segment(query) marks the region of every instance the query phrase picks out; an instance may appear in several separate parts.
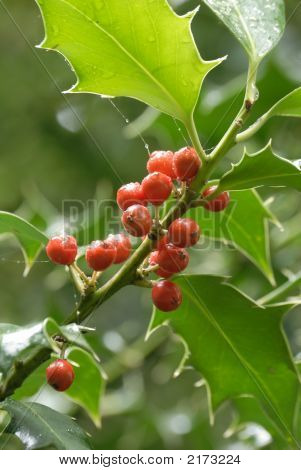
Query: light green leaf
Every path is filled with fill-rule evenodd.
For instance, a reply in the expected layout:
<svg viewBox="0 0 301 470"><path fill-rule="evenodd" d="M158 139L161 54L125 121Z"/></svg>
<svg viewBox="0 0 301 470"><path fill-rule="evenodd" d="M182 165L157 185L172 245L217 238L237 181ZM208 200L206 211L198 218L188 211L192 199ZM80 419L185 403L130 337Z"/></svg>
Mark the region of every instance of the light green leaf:
<svg viewBox="0 0 301 470"><path fill-rule="evenodd" d="M70 344L79 346L92 354L97 358L91 347L82 334L78 325L72 324L60 327L53 319L48 318L43 321L32 325L22 327L10 324L0 324L0 382L4 381L8 372L12 367L17 365L19 361L23 359L33 350L40 347L50 349L59 355L60 349L57 343L53 340L52 336L58 334L67 339Z"/></svg>
<svg viewBox="0 0 301 470"><path fill-rule="evenodd" d="M48 240L47 236L35 227L20 217L12 213L0 211L0 233L11 233L17 238L21 246L26 264L26 268L23 275L27 275L33 263L40 251L42 246L47 244Z"/></svg>
<svg viewBox="0 0 301 470"><path fill-rule="evenodd" d="M231 192L231 202L225 211L216 213L207 211L203 208L194 209L188 212L190 216L198 221L204 235L212 239L220 240L226 244L231 244L251 260L273 284L274 278L270 260L270 254L268 230L268 220L275 221L274 217L266 208L255 190L245 190L247 191Z"/></svg>
<svg viewBox="0 0 301 470"><path fill-rule="evenodd" d="M75 379L72 386L64 393L73 401L85 409L96 426L100 427L100 405L101 399L104 393L105 385L105 379L104 374L100 366L95 361L90 354L78 348L71 348L67 353L67 359L79 365L75 369Z"/></svg>
<svg viewBox="0 0 301 470"><path fill-rule="evenodd" d="M214 413L223 402L241 396L253 396L263 406L268 414L290 446L299 448L295 435L294 421L297 396L300 391L300 382L282 331L282 318L288 307L283 306L263 308L231 286L223 282L221 278L196 275L198 276L180 276L174 280L181 287L183 294L183 303L177 311L168 314L155 310L150 328L151 330L167 322L178 335L182 337L190 353L189 361L202 375L208 384L210 404Z"/></svg>
<svg viewBox="0 0 301 470"><path fill-rule="evenodd" d="M280 100L253 124L246 130L237 135L236 139L238 143L251 137L271 118L277 116L281 116L301 118L301 87L294 90Z"/></svg>
<svg viewBox="0 0 301 470"><path fill-rule="evenodd" d="M0 437L5 430L9 424L11 420L11 418L8 412L4 410L0 410Z"/></svg>
<svg viewBox="0 0 301 470"><path fill-rule="evenodd" d="M271 142L267 147L254 154L249 154L245 151L243 158L236 164L232 164L232 169L222 177L219 184L219 191L230 190L242 190L261 187L261 186L280 187L287 187L296 189L301 191L301 171L294 163L278 156L272 151Z"/></svg>
<svg viewBox="0 0 301 470"><path fill-rule="evenodd" d="M118 0L85 1L77 0L37 0L43 16L46 34L42 47L46 49L54 49L62 53L69 61L77 76L77 84L69 91L97 93L107 97L128 96L142 101L185 122L189 119L196 105L202 83L207 73L221 61L205 61L200 57L191 33L191 24L195 11L181 17L175 14L166 0L134 0L130 1Z"/></svg>
<svg viewBox="0 0 301 470"><path fill-rule="evenodd" d="M0 404L0 409L5 410L11 415L11 422L7 428L6 432L13 435L17 435L24 445L26 449L38 449L53 448L63 450L83 450L91 448L86 433L69 417L53 410L43 405L35 403L23 403L8 399Z"/></svg>
<svg viewBox="0 0 301 470"><path fill-rule="evenodd" d="M205 4L209 7L228 28L240 42L253 62L258 64L262 58L272 50L281 38L285 28L285 8L283 0L203 0Z"/></svg>

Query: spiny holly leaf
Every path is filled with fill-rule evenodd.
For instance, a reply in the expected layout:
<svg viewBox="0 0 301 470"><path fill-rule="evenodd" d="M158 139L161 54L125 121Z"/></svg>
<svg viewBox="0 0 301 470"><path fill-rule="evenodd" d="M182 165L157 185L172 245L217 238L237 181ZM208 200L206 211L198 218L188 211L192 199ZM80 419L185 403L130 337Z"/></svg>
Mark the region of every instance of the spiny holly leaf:
<svg viewBox="0 0 301 470"><path fill-rule="evenodd" d="M71 387L63 393L74 402L82 407L88 414L96 426L100 428L100 409L101 399L104 393L105 385L105 374L100 366L89 353L80 348L73 347L66 350L66 358L72 362L74 366L75 375L75 379ZM20 388L16 390L13 396L14 400L20 400L31 397L37 393L42 387L46 385L46 376L45 371L48 366L54 359L51 359L37 368L34 372L27 377Z"/></svg>
<svg viewBox="0 0 301 470"><path fill-rule="evenodd" d="M54 49L60 52L66 57L73 67L78 79L77 84L69 91L97 93L106 96L129 96L144 102L183 121L187 122L195 107L203 80L207 73L218 64L220 60L206 62L200 56L193 39L190 27L195 11L181 17L175 14L166 0L101 0L97 1L91 0L37 0L43 16L47 36L41 46L46 49Z"/></svg>
<svg viewBox="0 0 301 470"><path fill-rule="evenodd" d="M261 186L280 187L287 187L296 189L301 191L301 170L292 162L280 157L274 153L270 142L265 148L254 154L248 154L246 150L243 157L238 164L233 164L231 170L222 177L219 184L220 191L229 190L242 190L261 187Z"/></svg>
<svg viewBox="0 0 301 470"><path fill-rule="evenodd" d="M245 140L245 138L249 137L255 134L271 117L280 116L292 117L301 118L301 87L294 90L280 100L245 131L241 132L236 139L239 142Z"/></svg>
<svg viewBox="0 0 301 470"><path fill-rule="evenodd" d="M210 390L209 397L211 407L214 413L220 405L227 400L246 395L255 397L264 408L290 446L298 447L295 436L294 421L296 402L300 389L300 382L282 331L282 318L288 307L280 306L261 308L253 301L231 286L222 282L221 278L198 275L194 276L180 276L174 280L181 287L183 294L183 302L179 309L167 315L155 309L150 328L150 330L168 322L174 331L183 339L190 353L189 361L204 377Z"/></svg>
<svg viewBox="0 0 301 470"><path fill-rule="evenodd" d="M0 233L11 233L17 238L21 246L24 255L26 266L26 268L23 275L27 275L34 261L38 255L43 245L47 244L48 240L48 237L34 226L15 214L2 211L0 211Z"/></svg>
<svg viewBox="0 0 301 470"><path fill-rule="evenodd" d="M55 334L60 334L72 344L77 345L86 350L95 356L93 350L82 334L78 325L73 324L60 327L53 319L48 318L39 323L22 327L10 324L0 324L0 382L5 380L8 371L34 349L38 347L43 347L51 349L59 355L60 349L57 344L51 337Z"/></svg>
<svg viewBox="0 0 301 470"><path fill-rule="evenodd" d="M63 450L72 449L81 450L90 449L88 438L85 432L69 417L40 404L27 402L23 403L8 399L0 404L0 409L7 411L11 416L11 421L6 430L7 434L17 435L24 445L26 449L38 449L53 448Z"/></svg>
<svg viewBox="0 0 301 470"><path fill-rule="evenodd" d="M231 202L226 210L218 213L210 212L202 208L194 209L189 212L189 216L196 219L202 229L203 235L213 239L224 241L224 243L233 245L253 262L273 284L274 277L270 261L270 255L268 231L268 220L275 221L274 217L267 209L258 195L255 190L238 191L231 192Z"/></svg>
<svg viewBox="0 0 301 470"><path fill-rule="evenodd" d="M262 58L273 49L280 39L285 29L285 8L283 0L203 0L206 5L210 8L229 29L240 42L253 62L258 64Z"/></svg>

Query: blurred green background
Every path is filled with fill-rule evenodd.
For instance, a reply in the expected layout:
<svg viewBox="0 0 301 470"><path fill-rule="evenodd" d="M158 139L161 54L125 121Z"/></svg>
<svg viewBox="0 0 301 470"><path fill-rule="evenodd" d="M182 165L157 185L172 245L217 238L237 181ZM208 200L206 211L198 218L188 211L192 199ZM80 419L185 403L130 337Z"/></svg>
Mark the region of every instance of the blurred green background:
<svg viewBox="0 0 301 470"><path fill-rule="evenodd" d="M74 82L74 76L62 56L34 48L43 38L42 20L33 0L11 0L0 2L0 93L1 97L0 116L0 210L15 211L43 229L48 225L52 233L60 226L63 201L79 200L89 215L81 232L82 241L104 235L102 215L91 220L88 201L111 199L120 184L143 179L147 154L145 143L137 134L140 126L147 127L142 133L151 150L162 148L176 149L185 145L185 137L172 118L147 111L143 119L139 117L146 107L141 103L124 98L111 101L92 95L64 95L60 92L69 88ZM210 427L206 388L194 386L201 379L194 371L188 370L175 379L173 373L182 358L182 343L167 330L154 336L152 345L144 346L143 339L151 314L151 305L148 292L131 287L121 291L94 313L87 324L97 327L97 333L91 336L91 341L101 357L110 379L102 406L103 418L101 431L94 427L84 412L58 394L45 387L36 399L60 411L72 414L92 436L93 446L99 449L185 449L260 448L269 446L269 436L262 428L250 423L245 430L228 437L223 436L234 416L230 403L219 411L214 425ZM211 59L229 54L228 59L206 78L197 110L198 127L206 149L215 145L235 115L240 106L247 62L241 47L205 6L203 4L192 25L197 44L204 59ZM51 315L61 321L73 307L75 293L63 268L53 268L42 254L27 278L21 278L24 267L21 252L13 239L2 236L0 247L0 300L1 322L25 324ZM261 66L259 80L260 99L254 111L254 119L276 101L301 83L301 6L297 0L286 1L288 25L282 42ZM283 231L274 226L270 227L273 266L278 284L300 269L301 255L301 196L295 192L286 190L262 190L261 194L283 225ZM207 241L201 250L196 251L190 271L231 275L233 283L255 299L272 289L267 280L247 259L233 249ZM274 118L247 144L249 150L256 151L273 138L274 149L286 158L300 159L300 120ZM295 310L287 316L285 327L294 355L301 354L301 326L300 311ZM198 1L172 0L172 4L179 14L197 7ZM236 147L224 164L224 169L241 156L242 147Z"/></svg>

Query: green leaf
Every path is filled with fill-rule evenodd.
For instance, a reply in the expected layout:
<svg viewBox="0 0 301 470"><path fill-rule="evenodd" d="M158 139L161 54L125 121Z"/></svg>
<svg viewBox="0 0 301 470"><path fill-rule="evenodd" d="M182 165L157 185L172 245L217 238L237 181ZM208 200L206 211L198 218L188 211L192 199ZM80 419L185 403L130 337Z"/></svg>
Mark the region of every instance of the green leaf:
<svg viewBox="0 0 301 470"><path fill-rule="evenodd" d="M104 374L100 366L95 361L90 354L78 348L71 348L67 353L67 359L79 365L79 367L75 369L75 379L72 385L65 393L71 400L81 406L85 409L96 426L100 428L100 405L101 399L104 393L105 385L105 379Z"/></svg>
<svg viewBox="0 0 301 470"><path fill-rule="evenodd" d="M275 282L270 260L270 254L268 230L268 220L275 221L274 217L266 208L255 190L245 190L247 191L231 192L231 202L225 211L216 213L208 211L203 208L194 209L189 212L189 216L196 219L202 229L203 234L212 239L220 240L226 244L230 243L252 261L263 273L268 278L271 283Z"/></svg>
<svg viewBox="0 0 301 470"><path fill-rule="evenodd" d="M265 55L273 49L280 39L285 29L285 8L283 0L268 0L264 1L260 0L203 0L205 4L209 7L228 28L239 41L246 51L252 62L259 63Z"/></svg>
<svg viewBox="0 0 301 470"><path fill-rule="evenodd" d="M278 156L273 151L270 142L265 148L254 154L249 154L245 151L243 158L236 164L232 164L232 169L222 177L219 184L219 191L230 190L242 190L261 187L261 186L280 187L289 187L301 191L301 171L294 163Z"/></svg>
<svg viewBox="0 0 301 470"><path fill-rule="evenodd" d="M8 412L4 410L0 410L0 435L3 433L9 424L11 420L11 418Z"/></svg>
<svg viewBox="0 0 301 470"><path fill-rule="evenodd" d="M7 411L11 416L11 422L7 429L7 433L17 436L22 442L26 449L38 449L53 448L63 450L83 450L91 448L86 433L69 417L40 404L27 402L23 403L8 399L0 404L0 408Z"/></svg>
<svg viewBox="0 0 301 470"><path fill-rule="evenodd" d="M299 447L295 437L294 422L296 402L300 389L300 382L282 331L282 318L288 307L280 306L261 308L256 303L228 284L224 283L221 278L196 275L198 276L179 276L176 280L183 292L183 303L177 311L168 314L155 310L150 328L151 330L165 323L169 323L174 331L183 339L190 354L189 362L200 372L208 384L210 404L213 412L225 401L244 395L255 397L264 408L290 446Z"/></svg>
<svg viewBox="0 0 301 470"><path fill-rule="evenodd" d="M128 96L142 101L183 121L188 121L196 105L203 80L209 71L219 64L221 60L205 61L200 57L191 33L191 24L195 11L181 17L175 14L166 0L134 0L130 1L118 0L85 1L75 0L37 0L43 16L46 34L42 47L46 49L54 49L62 53L69 61L77 76L77 84L69 91L97 93L107 97Z"/></svg>
<svg viewBox="0 0 301 470"><path fill-rule="evenodd" d="M301 116L301 86L284 97L280 100L253 124L246 130L240 133L236 138L237 142L239 142L251 137L271 118L277 116L293 117L300 118Z"/></svg>
<svg viewBox="0 0 301 470"><path fill-rule="evenodd" d="M2 211L0 211L0 233L11 233L17 238L21 246L23 252L26 265L24 276L27 275L34 261L38 255L43 245L47 244L48 238L46 235L25 220L15 214Z"/></svg>
<svg viewBox="0 0 301 470"><path fill-rule="evenodd" d="M48 318L43 321L32 325L22 327L10 324L0 324L0 381L3 381L11 367L15 365L18 361L23 359L34 349L40 347L45 347L51 349L59 355L60 349L57 344L51 337L55 334L59 334L68 340L70 344L76 345L86 350L92 354L98 359L93 350L82 334L78 325L72 324L60 327L53 319Z"/></svg>

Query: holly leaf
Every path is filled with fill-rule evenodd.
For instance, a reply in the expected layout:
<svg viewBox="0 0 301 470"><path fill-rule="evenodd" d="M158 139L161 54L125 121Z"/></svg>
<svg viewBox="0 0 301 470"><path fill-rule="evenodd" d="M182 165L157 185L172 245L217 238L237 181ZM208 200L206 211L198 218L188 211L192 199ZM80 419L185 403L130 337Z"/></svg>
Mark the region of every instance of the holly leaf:
<svg viewBox="0 0 301 470"><path fill-rule="evenodd" d="M7 433L18 437L26 448L30 450L52 448L63 450L82 450L91 449L87 435L70 417L57 412L41 404L27 402L27 403L18 402L10 399L7 399L0 404L0 409L8 412L11 417L11 421L6 430Z"/></svg>
<svg viewBox="0 0 301 470"><path fill-rule="evenodd" d="M89 353L79 348L71 348L67 353L67 359L79 366L75 368L75 379L72 385L65 393L71 400L85 409L96 426L100 428L100 409L101 399L104 393L105 387L105 376L103 371L99 365L94 360Z"/></svg>
<svg viewBox="0 0 301 470"><path fill-rule="evenodd" d="M240 396L253 396L266 411L290 446L299 448L295 434L294 421L297 398L300 391L300 383L282 328L282 319L289 306L278 306L262 308L235 288L224 282L219 277L195 275L196 276L179 276L174 281L181 287L183 294L183 303L177 311L167 314L155 309L150 327L150 331L163 324L169 323L171 327L183 340L190 354L189 363L200 372L208 384L210 407L213 413L226 401Z"/></svg>
<svg viewBox="0 0 301 470"><path fill-rule="evenodd" d="M177 16L166 0L104 0L96 2L92 0L83 2L76 0L37 0L44 20L46 36L41 46L45 49L53 49L62 53L70 63L77 76L77 84L69 91L77 93L86 92L99 94L107 97L126 96L138 99L185 122L189 119L196 105L203 80L209 71L219 64L221 60L205 61L200 57L191 32L191 24L195 11L182 16Z"/></svg>
<svg viewBox="0 0 301 470"><path fill-rule="evenodd" d="M43 245L46 245L48 241L48 237L42 232L22 218L12 213L0 211L0 233L4 234L7 233L13 234L19 242L24 256L26 267L24 272L24 276L27 275L34 261L38 255Z"/></svg>
<svg viewBox="0 0 301 470"><path fill-rule="evenodd" d="M281 99L273 106L253 124L246 130L237 135L236 139L238 143L252 136L271 118L277 116L292 117L301 118L301 87L299 87Z"/></svg>
<svg viewBox="0 0 301 470"><path fill-rule="evenodd" d="M301 172L298 166L290 161L280 157L274 153L270 142L265 148L254 154L248 154L246 150L241 160L236 164L232 164L232 169L222 177L219 184L219 191L230 190L242 190L261 187L261 186L280 187L289 187L301 191Z"/></svg>
<svg viewBox="0 0 301 470"><path fill-rule="evenodd" d="M283 0L268 0L264 1L260 0L203 0L206 5L210 8L227 27L238 40L244 48L253 63L259 63L263 58L267 54L273 49L280 39L285 29L285 8Z"/></svg>
<svg viewBox="0 0 301 470"><path fill-rule="evenodd" d="M225 211L214 213L202 208L194 209L189 211L189 216L195 219L199 224L204 235L209 238L221 241L226 244L230 243L254 263L273 284L274 282L274 277L270 259L270 252L268 230L268 221L275 221L274 217L266 208L255 190L247 190L231 192L231 202Z"/></svg>

